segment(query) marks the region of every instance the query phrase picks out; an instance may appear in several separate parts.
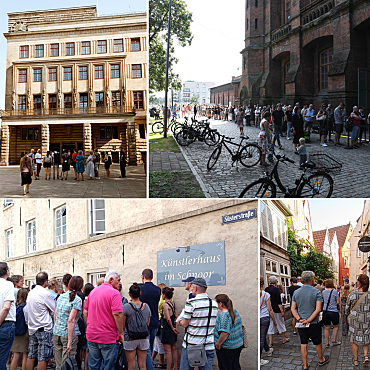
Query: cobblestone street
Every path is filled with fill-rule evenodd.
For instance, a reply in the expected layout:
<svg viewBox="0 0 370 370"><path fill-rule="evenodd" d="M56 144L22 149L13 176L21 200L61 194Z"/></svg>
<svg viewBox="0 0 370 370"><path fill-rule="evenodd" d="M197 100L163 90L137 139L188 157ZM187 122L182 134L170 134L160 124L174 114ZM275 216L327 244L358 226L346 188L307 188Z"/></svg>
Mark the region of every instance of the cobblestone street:
<svg viewBox="0 0 370 370"><path fill-rule="evenodd" d="M341 336L341 329L339 329L337 340L341 342L341 345L335 346L324 350L325 345L324 334L324 330L322 330L323 355L330 355L330 362L325 366L318 366L318 357L314 346L311 341L308 345L308 360L310 369L337 370L348 370L352 369L361 370L370 370L370 365L362 365L363 353L362 349L359 350L359 360L360 366L355 367L352 362L353 356L348 336ZM273 339L274 345L274 351L271 357L267 357L267 353L263 351L263 355L262 358L270 361L267 365L261 366L261 370L277 370L283 369L302 370L302 363L300 351L300 342L299 335L293 335L292 328L290 324L287 327L287 336L290 340L288 343L282 344L280 334L275 334ZM331 332L330 340L332 340L332 330Z"/></svg>
<svg viewBox="0 0 370 370"><path fill-rule="evenodd" d="M74 172L69 170L68 181L54 180L51 174L51 181L45 181L43 168L40 173L40 180L35 181L34 178L30 187L30 193L23 197L19 166L14 166L0 167L0 177L1 181L0 190L0 198L14 198L18 197L29 198L109 198L146 198L146 177L143 165L126 167L126 178L120 179L120 166L114 163L111 167L111 173L110 178L106 178L104 166L100 165L100 179L88 180L85 172L85 181L74 181Z"/></svg>
<svg viewBox="0 0 370 370"><path fill-rule="evenodd" d="M265 170L258 165L251 168L247 168L239 164L238 168L231 166L232 162L229 154L224 147L219 159L212 171L207 171L207 162L214 148L197 141L186 147L182 147L182 151L185 157L191 164L199 176L202 188L206 190L206 197L237 197L248 184L263 176ZM343 163L342 172L337 175L333 175L334 183L334 189L332 197L344 197L348 198L355 197L368 197L370 193L370 185L367 173L370 168L370 148L367 143L359 149L347 150L342 147L335 147L333 142L329 142L327 147L321 147L318 134L314 132L311 136L311 143L307 144L307 150L309 154L320 152L326 152ZM285 154L296 163L279 164L279 175L282 183L293 187L295 179L300 177L301 173L298 163L299 157L294 154L294 147L292 141L282 137L281 142L283 150L276 149L276 154ZM234 142L239 142L239 129L234 122L229 122L218 120L210 120L211 128L215 128L222 134L235 138ZM249 142L255 142L260 130L256 127L244 127L244 133L250 137ZM343 146L347 145L347 136L340 138ZM282 193L278 190L277 197L283 197ZM267 168L271 171L272 165Z"/></svg>

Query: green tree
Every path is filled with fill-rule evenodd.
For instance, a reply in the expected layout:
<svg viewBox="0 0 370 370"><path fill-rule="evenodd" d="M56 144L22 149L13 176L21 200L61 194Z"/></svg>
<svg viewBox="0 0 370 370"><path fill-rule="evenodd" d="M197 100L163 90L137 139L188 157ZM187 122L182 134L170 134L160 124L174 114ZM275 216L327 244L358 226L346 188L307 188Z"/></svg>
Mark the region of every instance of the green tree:
<svg viewBox="0 0 370 370"><path fill-rule="evenodd" d="M195 105L199 104L199 97L198 95L194 95L194 97L193 95L190 101L190 104Z"/></svg>
<svg viewBox="0 0 370 370"><path fill-rule="evenodd" d="M149 104L152 105L157 104L158 100L158 99L155 95L151 94L149 97Z"/></svg>
<svg viewBox="0 0 370 370"><path fill-rule="evenodd" d="M149 88L150 92L155 91L163 91L165 87L166 59L169 0L149 0ZM179 60L173 56L175 50L174 47L175 40L180 46L184 47L191 44L193 37L190 29L190 25L192 21L192 13L188 11L187 6L184 0L172 0L171 19L170 51L169 66L169 86L177 90L181 90L181 81L179 75L173 72L173 67Z"/></svg>

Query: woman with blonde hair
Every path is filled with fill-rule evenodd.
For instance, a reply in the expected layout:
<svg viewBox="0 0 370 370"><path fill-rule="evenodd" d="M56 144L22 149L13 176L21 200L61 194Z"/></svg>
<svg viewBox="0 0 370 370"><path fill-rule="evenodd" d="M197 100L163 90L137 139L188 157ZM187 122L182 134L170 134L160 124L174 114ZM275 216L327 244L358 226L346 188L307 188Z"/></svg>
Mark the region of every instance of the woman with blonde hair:
<svg viewBox="0 0 370 370"><path fill-rule="evenodd" d="M368 309L370 302L370 298L368 294L369 284L369 277L364 274L359 275L357 282L358 287L357 291L354 291L349 294L345 310L345 314L348 315L349 331L349 340L352 344L353 359L353 363L356 367L359 366L358 355L359 346L362 346L364 354L363 364L369 364L369 360L368 353L370 341L370 321L368 317L369 312Z"/></svg>
<svg viewBox="0 0 370 370"><path fill-rule="evenodd" d="M165 369L166 367L165 363L164 362L164 357L165 351L162 343L161 342L161 326L160 326L157 332L154 343L154 347L152 357L152 359L153 363L158 353L160 357L160 361L159 364L155 364L153 368ZM160 300L158 306L159 322L161 322L161 318L163 307L163 306L165 302L161 294ZM157 285L161 289L161 293L163 288L167 287L165 283L161 283Z"/></svg>
<svg viewBox="0 0 370 370"><path fill-rule="evenodd" d="M353 290L349 284L344 284L346 285L342 286L340 291L341 309L342 315L341 315L342 335L342 336L346 336L348 332L348 317L345 313L345 310L347 299L349 295Z"/></svg>

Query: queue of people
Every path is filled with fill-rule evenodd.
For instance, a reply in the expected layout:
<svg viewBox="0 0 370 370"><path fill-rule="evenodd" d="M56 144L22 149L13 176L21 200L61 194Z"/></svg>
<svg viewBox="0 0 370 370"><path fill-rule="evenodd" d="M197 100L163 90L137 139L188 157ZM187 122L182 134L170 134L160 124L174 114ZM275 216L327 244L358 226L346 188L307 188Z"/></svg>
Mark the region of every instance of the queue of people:
<svg viewBox="0 0 370 370"><path fill-rule="evenodd" d="M118 359L119 345L123 347L129 370L134 370L137 361L139 369L163 368L170 370L172 365L177 369L179 361L181 370L193 369L198 356L198 347L202 345L205 356L199 370L211 370L214 357L217 356L220 370L241 370L239 359L243 344L242 318L233 307L231 299L226 294L218 294L213 301L207 294L207 284L204 279L190 277L185 280L185 289L189 290L190 294L182 311L179 315L173 299L174 289L165 286L161 288L153 284L153 271L145 268L142 273L142 284L133 283L129 288L127 298L121 296L122 287L121 274L113 270L108 272L104 278L100 278L96 287L89 283L85 284L81 276L64 275L62 285L55 278L51 280L46 272L40 272L36 275L35 284L30 291L24 284L23 277L19 275L11 275L7 264L0 261L0 304L2 308L0 319L0 369L5 370L8 359L13 370L22 364L22 370L32 370L36 367L41 370L53 367L57 370L66 368L98 370L115 370ZM155 339L160 341L166 355L167 365L163 360L154 367L152 354ZM180 326L185 329L180 362L176 346ZM161 312L159 312L160 300L162 300Z"/></svg>

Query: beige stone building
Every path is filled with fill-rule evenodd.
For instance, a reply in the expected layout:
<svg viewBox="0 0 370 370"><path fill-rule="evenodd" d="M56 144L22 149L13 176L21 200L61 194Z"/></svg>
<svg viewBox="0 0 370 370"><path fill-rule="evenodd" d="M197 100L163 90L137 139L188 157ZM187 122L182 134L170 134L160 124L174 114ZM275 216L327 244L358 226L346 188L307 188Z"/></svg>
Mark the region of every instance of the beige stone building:
<svg viewBox="0 0 370 370"><path fill-rule="evenodd" d="M105 16L98 16L96 6L51 10L33 11L8 14L8 31L4 35L7 41L6 72L6 89L5 110L2 114L1 165L18 164L22 152L29 152L31 148L42 149L42 156L47 150L82 149L86 155L89 150L96 148L103 152L111 151L113 162L118 162L120 146L125 149L130 164L135 165L141 161L141 153L146 151L147 43L147 18L145 13Z"/></svg>
<svg viewBox="0 0 370 370"><path fill-rule="evenodd" d="M110 269L115 269L123 274L123 293L126 297L129 286L134 282L140 282L142 269L147 268L153 269L155 278L153 282L158 283L161 256L167 253L195 253L196 259L202 261L201 271L215 270L214 261L207 259L206 243L220 242L224 249L221 263L226 272L220 285L215 285L208 279L208 293L212 297L220 293L227 293L241 316L249 336L249 348L242 351L241 364L243 369L256 369L258 365L258 230L257 218L241 218L236 223L238 216L253 212L257 217L257 201L253 200L127 200L46 200L3 200L0 209L0 252L10 267L12 274L23 274L26 284L33 285L37 272L44 270L51 276L60 279L66 273L81 275L85 281L94 283ZM175 301L179 311L184 305L188 294L182 286L175 288ZM182 274L192 274L193 264L181 265L177 267ZM179 337L178 345L182 344Z"/></svg>

